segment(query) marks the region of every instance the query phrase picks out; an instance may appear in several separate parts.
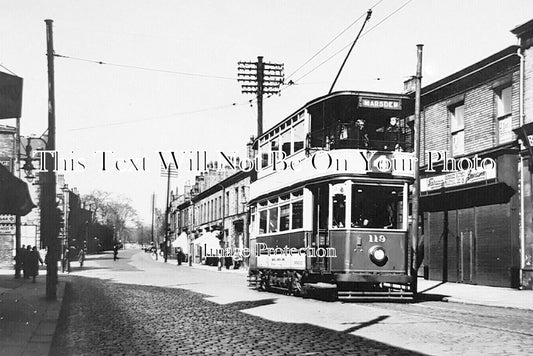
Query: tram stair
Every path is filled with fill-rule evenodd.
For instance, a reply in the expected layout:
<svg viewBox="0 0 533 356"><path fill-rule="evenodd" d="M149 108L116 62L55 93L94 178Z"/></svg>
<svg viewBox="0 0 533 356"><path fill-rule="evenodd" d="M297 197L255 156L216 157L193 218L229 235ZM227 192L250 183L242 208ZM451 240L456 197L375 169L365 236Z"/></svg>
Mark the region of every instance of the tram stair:
<svg viewBox="0 0 533 356"><path fill-rule="evenodd" d="M337 292L338 296L338 300L345 301L403 301L407 302L415 300L415 295L411 290L407 289L403 286L391 285L387 287L374 290L340 290Z"/></svg>

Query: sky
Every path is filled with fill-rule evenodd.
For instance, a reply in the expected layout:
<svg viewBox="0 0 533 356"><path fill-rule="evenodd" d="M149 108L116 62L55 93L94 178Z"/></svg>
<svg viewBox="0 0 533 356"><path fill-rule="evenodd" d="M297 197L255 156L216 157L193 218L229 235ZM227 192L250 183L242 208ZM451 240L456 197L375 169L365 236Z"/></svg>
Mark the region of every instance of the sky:
<svg viewBox="0 0 533 356"><path fill-rule="evenodd" d="M334 89L401 92L405 81L416 71L416 44L423 44L423 86L432 83L517 42L510 30L533 17L533 1L525 0L496 1L434 0L294 0L288 1L224 0L158 1L138 0L20 1L0 0L0 65L24 79L21 131L23 136L40 135L46 130L48 122L48 97L45 19L53 19L54 53L65 57L55 57L56 146L62 158L83 162L85 169L78 165L76 170L63 172L69 187L76 187L82 195L97 189L128 197L144 222L150 222L151 193L156 192L158 208L164 209L167 180L159 174L159 151L206 151L215 155L220 151L244 154L246 144L256 132L257 108L251 94L242 94L237 77L237 62L256 61L259 55L267 62L284 64L286 81L293 80L295 85L285 87L279 95L264 99L264 126L265 130L288 116L311 100L327 93L351 43L361 28L366 11L371 7L373 12ZM172 179L171 190L182 194L185 181L194 181L194 172L179 171L179 177ZM122 163L120 172L112 167L113 159L132 159L139 166L144 156L146 171L124 171L134 167ZM108 151L106 171L102 170L102 151ZM13 120L0 120L1 125L14 125Z"/></svg>

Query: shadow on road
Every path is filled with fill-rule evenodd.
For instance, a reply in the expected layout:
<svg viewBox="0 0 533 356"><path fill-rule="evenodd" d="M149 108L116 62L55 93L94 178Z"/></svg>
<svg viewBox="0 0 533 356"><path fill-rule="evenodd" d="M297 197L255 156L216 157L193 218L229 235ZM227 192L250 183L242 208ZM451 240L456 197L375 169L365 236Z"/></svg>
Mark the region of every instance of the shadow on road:
<svg viewBox="0 0 533 356"><path fill-rule="evenodd" d="M246 301L223 305L204 299L205 295L177 288L168 288L131 284L111 283L105 280L77 276L73 276L65 291L64 302L50 355L135 354L184 354L202 354L206 353L256 355L320 354L343 355L368 354L393 355L419 355L421 354L349 333L385 320L388 316L381 316L342 331L333 330L307 323L293 323L273 321L241 312L239 310L275 304L275 298L253 301Z"/></svg>

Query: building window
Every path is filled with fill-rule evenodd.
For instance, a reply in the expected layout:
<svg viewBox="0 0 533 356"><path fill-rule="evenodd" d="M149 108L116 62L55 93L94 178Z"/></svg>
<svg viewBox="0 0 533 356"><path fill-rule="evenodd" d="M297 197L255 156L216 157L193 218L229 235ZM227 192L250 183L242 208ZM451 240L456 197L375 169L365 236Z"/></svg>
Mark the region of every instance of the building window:
<svg viewBox="0 0 533 356"><path fill-rule="evenodd" d="M450 108L451 135L452 137L452 155L455 156L464 154L464 104L461 104Z"/></svg>
<svg viewBox="0 0 533 356"><path fill-rule="evenodd" d="M497 93L496 103L497 105L498 135L498 143L500 144L511 141L513 140L512 129L512 87L510 86L500 89Z"/></svg>
<svg viewBox="0 0 533 356"><path fill-rule="evenodd" d="M239 212L239 187L236 187L235 190L235 213L238 214Z"/></svg>
<svg viewBox="0 0 533 356"><path fill-rule="evenodd" d="M225 201L225 209L224 207L225 211L225 216L228 216L229 214L229 206L230 196L230 192L228 191L226 192Z"/></svg>

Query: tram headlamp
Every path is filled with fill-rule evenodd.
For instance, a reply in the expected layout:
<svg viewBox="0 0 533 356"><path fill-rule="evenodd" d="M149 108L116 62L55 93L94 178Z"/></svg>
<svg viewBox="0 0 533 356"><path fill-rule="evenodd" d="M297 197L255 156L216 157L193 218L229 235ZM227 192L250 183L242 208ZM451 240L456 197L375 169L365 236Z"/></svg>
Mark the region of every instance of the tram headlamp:
<svg viewBox="0 0 533 356"><path fill-rule="evenodd" d="M381 266L385 265L388 260L388 258L385 251L383 247L379 246L373 246L369 251L369 256L372 262L377 265Z"/></svg>

